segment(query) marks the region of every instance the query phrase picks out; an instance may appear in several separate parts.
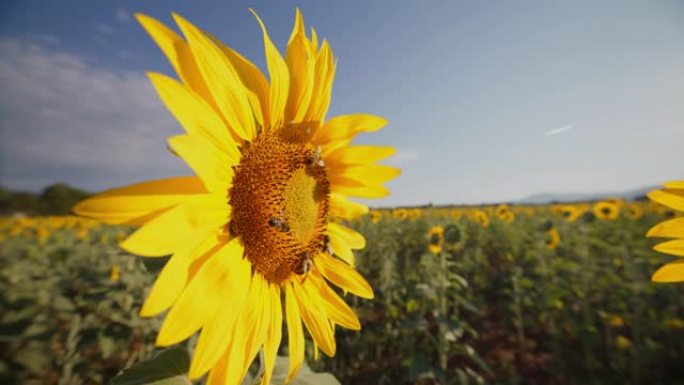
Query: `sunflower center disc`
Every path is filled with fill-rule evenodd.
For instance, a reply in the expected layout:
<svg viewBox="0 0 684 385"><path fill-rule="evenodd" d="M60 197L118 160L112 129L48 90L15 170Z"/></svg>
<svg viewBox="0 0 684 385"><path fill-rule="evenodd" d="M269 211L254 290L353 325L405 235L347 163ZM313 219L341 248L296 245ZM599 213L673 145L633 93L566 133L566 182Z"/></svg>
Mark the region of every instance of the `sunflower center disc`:
<svg viewBox="0 0 684 385"><path fill-rule="evenodd" d="M264 133L247 146L243 146L240 164L235 169L235 174L229 196L232 211L231 232L242 239L246 255L255 270L262 274L269 282L280 283L292 276L304 259L311 258L325 248L325 232L329 202L329 185L324 168L316 157L316 151L297 135L292 135L291 129L282 129L274 133Z"/></svg>

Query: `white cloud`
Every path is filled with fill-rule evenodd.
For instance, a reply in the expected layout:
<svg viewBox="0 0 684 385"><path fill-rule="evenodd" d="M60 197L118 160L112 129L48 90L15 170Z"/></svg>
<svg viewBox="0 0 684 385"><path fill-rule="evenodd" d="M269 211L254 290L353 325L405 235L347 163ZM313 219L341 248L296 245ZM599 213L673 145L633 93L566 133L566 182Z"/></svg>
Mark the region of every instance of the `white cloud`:
<svg viewBox="0 0 684 385"><path fill-rule="evenodd" d="M115 11L115 19L120 22L123 23L127 23L131 21L131 17L130 13L126 10L122 8L120 8Z"/></svg>
<svg viewBox="0 0 684 385"><path fill-rule="evenodd" d="M544 136L550 136L559 134L570 130L574 126L570 125L567 125L560 127L546 131L543 135Z"/></svg>
<svg viewBox="0 0 684 385"><path fill-rule="evenodd" d="M166 137L180 132L177 124L162 105L145 76L136 72L115 72L95 67L77 55L63 52L21 39L0 39L0 82L3 90L0 94L0 184L15 188L38 189L49 183L63 181L92 189L98 189L138 180L188 173L180 161L169 154L165 148Z"/></svg>

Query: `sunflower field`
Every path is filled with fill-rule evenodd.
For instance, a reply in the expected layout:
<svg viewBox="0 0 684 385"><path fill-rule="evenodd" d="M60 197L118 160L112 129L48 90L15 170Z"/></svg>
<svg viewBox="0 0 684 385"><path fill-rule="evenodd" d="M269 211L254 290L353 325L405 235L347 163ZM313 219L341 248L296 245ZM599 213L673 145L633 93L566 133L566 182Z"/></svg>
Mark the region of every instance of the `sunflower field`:
<svg viewBox="0 0 684 385"><path fill-rule="evenodd" d="M389 384L672 384L683 383L684 329L684 287L650 282L651 273L672 258L651 250L656 242L644 236L650 227L676 213L646 201L628 202L616 199L602 202L535 206L499 205L476 207L437 207L374 209L368 215L344 223L367 237L368 247L356 254L356 266L374 288L374 300L345 296L363 324L361 332L337 329L337 352L334 358L320 356L308 339L305 347L309 378L298 383ZM159 352L153 345L163 317L141 318L137 312L167 258L142 258L125 253L117 246L133 229L67 216L47 217L4 217L0 223L1 295L0 333L2 340L0 380L3 384L106 384L122 370L149 359ZM277 363L272 383L280 385ZM287 343L283 343L279 354L287 355Z"/></svg>

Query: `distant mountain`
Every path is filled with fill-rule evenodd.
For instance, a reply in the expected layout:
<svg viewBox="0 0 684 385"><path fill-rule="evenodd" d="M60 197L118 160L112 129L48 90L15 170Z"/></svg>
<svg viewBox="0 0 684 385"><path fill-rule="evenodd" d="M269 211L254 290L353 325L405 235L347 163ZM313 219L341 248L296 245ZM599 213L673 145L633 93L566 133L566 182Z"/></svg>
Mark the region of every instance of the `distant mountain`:
<svg viewBox="0 0 684 385"><path fill-rule="evenodd" d="M592 201L604 199L610 197L616 197L631 200L645 197L647 192L658 188L658 186L650 186L631 190L619 192L591 193L539 193L530 195L515 202L521 204L543 204L555 202L569 202Z"/></svg>

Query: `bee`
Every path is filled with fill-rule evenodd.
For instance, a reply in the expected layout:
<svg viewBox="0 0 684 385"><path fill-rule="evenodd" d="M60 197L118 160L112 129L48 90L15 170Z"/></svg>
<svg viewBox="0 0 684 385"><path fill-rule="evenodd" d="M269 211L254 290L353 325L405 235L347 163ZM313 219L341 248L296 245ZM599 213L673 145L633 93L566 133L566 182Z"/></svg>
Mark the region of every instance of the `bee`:
<svg viewBox="0 0 684 385"><path fill-rule="evenodd" d="M310 157L307 161L307 165L312 166L316 165L320 167L324 167L324 162L321 158L321 146L317 146L317 147L315 151Z"/></svg>
<svg viewBox="0 0 684 385"><path fill-rule="evenodd" d="M239 148L240 152L243 153L249 150L251 146L251 143L248 141L244 141L240 147Z"/></svg>
<svg viewBox="0 0 684 385"><path fill-rule="evenodd" d="M330 243L330 238L328 235L324 235L324 239L322 252L323 251L332 256L333 254L333 252L332 247Z"/></svg>
<svg viewBox="0 0 684 385"><path fill-rule="evenodd" d="M310 253L305 251L305 252L301 254L301 257L297 263L295 267L294 272L298 275L303 275L314 269L315 265L313 264L313 260Z"/></svg>
<svg viewBox="0 0 684 385"><path fill-rule="evenodd" d="M270 218L268 221L269 226L273 227L277 230L281 232L289 232L290 228L286 221L284 219L280 218Z"/></svg>

